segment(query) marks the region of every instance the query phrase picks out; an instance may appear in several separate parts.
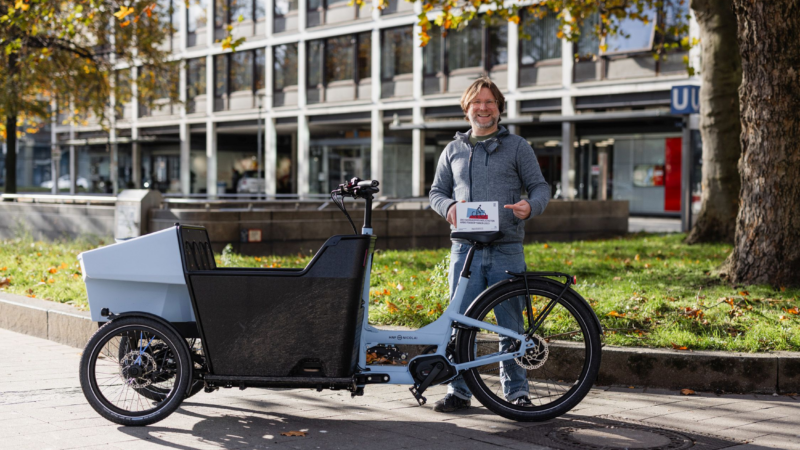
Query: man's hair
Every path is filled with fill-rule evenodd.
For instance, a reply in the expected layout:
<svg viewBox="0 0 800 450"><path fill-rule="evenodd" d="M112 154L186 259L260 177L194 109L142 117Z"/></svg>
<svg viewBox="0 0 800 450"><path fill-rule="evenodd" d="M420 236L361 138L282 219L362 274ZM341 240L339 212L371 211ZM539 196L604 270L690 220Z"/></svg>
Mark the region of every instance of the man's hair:
<svg viewBox="0 0 800 450"><path fill-rule="evenodd" d="M488 88L496 99L499 112L502 115L505 105L505 100L504 96L500 90L496 85L489 77L484 75L475 80L463 93L460 102L461 108L465 115L465 120L470 120L467 116L470 106L470 104L478 95L483 87Z"/></svg>

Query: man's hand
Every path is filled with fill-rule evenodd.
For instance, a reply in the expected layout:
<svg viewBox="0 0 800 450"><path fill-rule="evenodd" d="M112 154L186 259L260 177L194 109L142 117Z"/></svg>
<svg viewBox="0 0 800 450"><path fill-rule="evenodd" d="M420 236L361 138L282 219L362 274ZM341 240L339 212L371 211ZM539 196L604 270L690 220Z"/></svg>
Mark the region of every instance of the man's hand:
<svg viewBox="0 0 800 450"><path fill-rule="evenodd" d="M447 222L451 224L455 227L457 228L456 204L452 204L449 209L447 213ZM465 200L461 200L460 202L465 202Z"/></svg>
<svg viewBox="0 0 800 450"><path fill-rule="evenodd" d="M514 204L504 205L504 209L512 209L514 216L520 219L526 219L530 216L531 210L530 204L526 200L522 200Z"/></svg>

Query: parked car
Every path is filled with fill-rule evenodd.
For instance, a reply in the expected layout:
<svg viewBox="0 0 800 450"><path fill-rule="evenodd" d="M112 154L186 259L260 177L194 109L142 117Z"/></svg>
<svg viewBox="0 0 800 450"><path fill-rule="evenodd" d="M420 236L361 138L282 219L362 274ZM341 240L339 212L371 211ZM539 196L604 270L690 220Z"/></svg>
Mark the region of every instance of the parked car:
<svg viewBox="0 0 800 450"><path fill-rule="evenodd" d="M70 186L70 175L62 175L58 180L58 189L68 189ZM78 177L76 183L77 187L80 187L86 190L90 189L88 180L82 177ZM52 179L41 183L39 187L45 188L52 189L53 183Z"/></svg>
<svg viewBox="0 0 800 450"><path fill-rule="evenodd" d="M242 175L237 184L236 189L236 193L261 193L265 192L265 186L264 172L262 171L250 170L252 171L245 171Z"/></svg>

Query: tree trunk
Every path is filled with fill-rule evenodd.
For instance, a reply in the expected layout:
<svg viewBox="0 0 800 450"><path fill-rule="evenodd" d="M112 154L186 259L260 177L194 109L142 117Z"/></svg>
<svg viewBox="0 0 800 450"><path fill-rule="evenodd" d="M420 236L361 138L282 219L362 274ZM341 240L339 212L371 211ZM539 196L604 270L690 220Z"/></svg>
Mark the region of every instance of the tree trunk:
<svg viewBox="0 0 800 450"><path fill-rule="evenodd" d="M6 115L6 142L5 171L5 181L4 192L7 194L12 194L17 192L16 172L17 161L16 156L16 146L17 142L16 129L17 115Z"/></svg>
<svg viewBox="0 0 800 450"><path fill-rule="evenodd" d="M800 3L796 0L772 0L768 1L734 0L738 22L738 40L742 59L743 81L740 93L742 128L741 140L742 156L740 163L741 183L741 201L737 221L734 249L728 260L728 274L733 282L746 284L767 283L777 286L800 285Z"/></svg>
<svg viewBox="0 0 800 450"><path fill-rule="evenodd" d="M737 23L730 0L691 0L690 6L694 10L700 29L702 56L701 74L703 83L700 89L701 134L703 143L702 186L701 208L694 226L686 241L691 244L703 242L734 242L736 218L739 207L740 175L737 166L741 153L740 141L741 127L739 113L739 97L738 90L741 83L741 62L737 40Z"/></svg>

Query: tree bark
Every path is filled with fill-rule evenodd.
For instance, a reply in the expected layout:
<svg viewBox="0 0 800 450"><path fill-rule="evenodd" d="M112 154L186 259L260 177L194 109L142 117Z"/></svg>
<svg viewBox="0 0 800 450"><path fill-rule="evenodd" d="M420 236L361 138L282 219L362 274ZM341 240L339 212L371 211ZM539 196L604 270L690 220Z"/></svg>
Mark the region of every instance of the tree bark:
<svg viewBox="0 0 800 450"><path fill-rule="evenodd" d="M5 171L5 177L4 192L7 194L13 194L17 192L16 171L17 162L16 155L16 142L17 144L16 128L17 116L10 114L6 116L6 142Z"/></svg>
<svg viewBox="0 0 800 450"><path fill-rule="evenodd" d="M702 57L700 99L700 125L703 144L702 185L701 209L686 242L691 244L703 242L734 242L736 218L739 206L740 176L737 165L741 154L740 139L741 127L739 113L739 87L741 83L741 61L737 39L737 22L730 0L691 0L690 6L695 13L700 29Z"/></svg>
<svg viewBox="0 0 800 450"><path fill-rule="evenodd" d="M742 156L739 166L742 184L740 209L737 219L734 249L728 260L728 274L733 282L746 284L767 283L777 286L800 286L800 2L796 0L772 0L768 1L734 0L738 23L738 39L742 61L743 81L740 91L742 130L741 138Z"/></svg>

